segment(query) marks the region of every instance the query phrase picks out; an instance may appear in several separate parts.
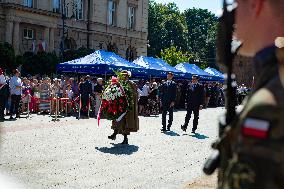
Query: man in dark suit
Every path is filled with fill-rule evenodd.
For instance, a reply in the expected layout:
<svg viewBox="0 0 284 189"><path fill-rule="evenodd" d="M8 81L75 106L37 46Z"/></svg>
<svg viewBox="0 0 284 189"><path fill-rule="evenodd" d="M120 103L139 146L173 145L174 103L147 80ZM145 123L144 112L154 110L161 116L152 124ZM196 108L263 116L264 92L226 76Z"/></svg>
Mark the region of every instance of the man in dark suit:
<svg viewBox="0 0 284 189"><path fill-rule="evenodd" d="M81 102L82 109L81 110L82 115L87 116L88 109L89 107L88 108L90 101L89 103L90 99L90 95L92 94L92 85L90 81L90 77L88 74L85 79L84 84L83 82L80 86Z"/></svg>
<svg viewBox="0 0 284 189"><path fill-rule="evenodd" d="M186 92L187 112L184 125L181 126L181 129L186 132L191 116L192 112L194 114L194 118L193 123L192 133L196 133L195 132L197 128L199 116L199 110L202 110L205 99L205 92L204 87L200 84L198 82L198 76L194 75L193 77L192 75L192 83L190 83L187 87Z"/></svg>
<svg viewBox="0 0 284 189"><path fill-rule="evenodd" d="M169 72L167 75L167 80L162 86L159 93L160 99L161 99L163 112L162 113L162 127L161 131L165 132L166 131L170 131L171 125L172 127L173 117L173 109L175 104L176 96L177 85L176 84L173 80L172 82L173 76L174 76L172 72ZM168 111L169 113L169 118L167 128L166 125L166 116Z"/></svg>

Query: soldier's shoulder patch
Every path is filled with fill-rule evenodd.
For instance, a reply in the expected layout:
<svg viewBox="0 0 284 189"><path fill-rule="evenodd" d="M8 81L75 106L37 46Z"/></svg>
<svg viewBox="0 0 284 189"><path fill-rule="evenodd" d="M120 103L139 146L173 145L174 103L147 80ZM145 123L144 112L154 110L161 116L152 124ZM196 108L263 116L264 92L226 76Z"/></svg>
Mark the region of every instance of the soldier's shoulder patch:
<svg viewBox="0 0 284 189"><path fill-rule="evenodd" d="M270 129L270 123L268 120L264 120L256 118L251 118L249 117L245 119L242 126L242 134L247 137L251 137L255 138L264 139L268 138L268 134Z"/></svg>

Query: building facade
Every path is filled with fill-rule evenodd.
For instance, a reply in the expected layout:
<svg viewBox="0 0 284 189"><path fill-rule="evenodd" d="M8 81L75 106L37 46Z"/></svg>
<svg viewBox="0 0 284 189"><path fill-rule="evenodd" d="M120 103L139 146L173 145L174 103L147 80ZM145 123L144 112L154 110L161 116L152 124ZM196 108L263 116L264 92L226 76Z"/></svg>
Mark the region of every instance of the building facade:
<svg viewBox="0 0 284 189"><path fill-rule="evenodd" d="M236 76L236 80L238 85L244 84L245 85L248 87L253 87L254 80L255 74L252 61L252 58L239 55L238 55L234 58L233 67L233 72ZM220 70L224 73L226 73L226 69L224 66L220 65Z"/></svg>
<svg viewBox="0 0 284 189"><path fill-rule="evenodd" d="M125 58L127 52L131 49L134 56L147 55L148 15L148 0L0 0L0 40L12 44L17 55L27 52L37 52L42 51L59 53L63 50L74 49L85 47L98 50L98 49L111 50Z"/></svg>

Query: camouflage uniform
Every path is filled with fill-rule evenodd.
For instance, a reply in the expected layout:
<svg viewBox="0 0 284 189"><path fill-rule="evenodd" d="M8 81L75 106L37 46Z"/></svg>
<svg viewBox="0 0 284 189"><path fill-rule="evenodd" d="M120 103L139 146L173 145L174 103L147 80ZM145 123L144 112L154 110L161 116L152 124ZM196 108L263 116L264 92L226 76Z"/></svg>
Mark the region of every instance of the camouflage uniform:
<svg viewBox="0 0 284 189"><path fill-rule="evenodd" d="M247 100L243 109L237 118L227 130L224 136L226 138L222 143L220 148L225 148L231 150L226 150L226 154L221 154L221 167L226 167L219 176L225 178L219 178L219 188L226 189L284 189L284 50L274 46L267 48L256 54L254 61L256 77L255 89ZM226 159L230 161L224 161Z"/></svg>

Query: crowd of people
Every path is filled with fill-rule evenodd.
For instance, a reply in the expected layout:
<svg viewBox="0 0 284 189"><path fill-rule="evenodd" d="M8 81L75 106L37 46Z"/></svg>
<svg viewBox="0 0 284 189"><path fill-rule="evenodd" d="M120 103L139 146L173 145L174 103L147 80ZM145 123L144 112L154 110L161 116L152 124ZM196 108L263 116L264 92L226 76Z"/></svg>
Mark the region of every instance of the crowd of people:
<svg viewBox="0 0 284 189"><path fill-rule="evenodd" d="M162 111L161 107L160 96L161 87L166 81L162 80L160 81L152 78L151 82L143 80L138 81L138 90L140 98L139 99L139 114L147 116L152 115L158 115ZM222 84L217 82L204 82L200 84L204 87L204 108L211 107L215 107L224 106L224 89ZM188 86L191 81L183 80L177 80L176 90L175 109L179 110L182 109L186 109L186 90Z"/></svg>
<svg viewBox="0 0 284 189"><path fill-rule="evenodd" d="M0 68L0 100L1 98L0 107L0 119L1 121L5 120L5 115L10 117L11 121L20 117L20 114L24 113L49 114L58 114L64 113L68 116L71 116L73 112L80 110L83 115L87 115L87 107L92 108L92 111L97 114L99 107L100 98L103 88L103 79L101 78L91 80L90 76L83 77L79 80L71 77L64 76L52 79L48 77L33 76L27 77L20 77L20 73L17 69L13 71L13 75L11 77L5 76L2 70Z"/></svg>
<svg viewBox="0 0 284 189"><path fill-rule="evenodd" d="M27 113L59 115L62 114L68 116L74 115L75 116L88 117L92 116L96 118L101 104L101 95L104 89L105 81L101 78L92 77L88 75L80 78L76 78L65 76L61 76L57 78L42 77L38 76L21 77L19 70L15 69L11 77L5 76L2 70L0 70L1 77L0 80L0 100L1 98L0 107L0 119L5 121L5 115L10 117L11 121L20 117L20 114ZM158 115L162 112L161 92L163 84L165 84L166 80L152 79L150 81L144 80L134 80L137 86L137 90L139 98L138 104L139 106L139 115L145 116ZM224 89L222 83L212 82L199 83L204 87L204 95L203 108L224 106ZM188 84L192 81L182 80L176 80L176 92L174 108L177 110L186 109L186 91ZM243 84L238 90L239 92L238 102L242 101L248 90Z"/></svg>

